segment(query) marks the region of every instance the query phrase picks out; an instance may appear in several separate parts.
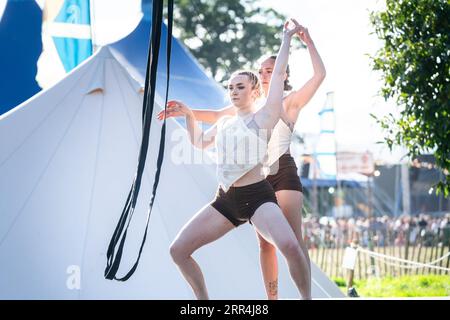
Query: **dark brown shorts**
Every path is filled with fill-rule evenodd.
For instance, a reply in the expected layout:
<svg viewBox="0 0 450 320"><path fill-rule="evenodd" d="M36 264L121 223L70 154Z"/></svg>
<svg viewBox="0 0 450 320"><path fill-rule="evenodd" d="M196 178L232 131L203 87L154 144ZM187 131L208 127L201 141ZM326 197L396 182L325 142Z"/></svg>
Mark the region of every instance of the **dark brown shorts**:
<svg viewBox="0 0 450 320"><path fill-rule="evenodd" d="M301 183L296 164L294 160L290 154L284 154L279 158L278 165L278 170L275 174L267 176L267 180L272 186L275 192L282 190L292 190L296 191L303 192L303 188ZM277 164L275 162L275 167Z"/></svg>
<svg viewBox="0 0 450 320"><path fill-rule="evenodd" d="M257 209L263 204L269 202L277 203L275 192L266 179L250 185L239 187L230 187L226 193L221 187L217 192L215 200L210 205L227 218L229 221L233 223L236 227L249 221Z"/></svg>

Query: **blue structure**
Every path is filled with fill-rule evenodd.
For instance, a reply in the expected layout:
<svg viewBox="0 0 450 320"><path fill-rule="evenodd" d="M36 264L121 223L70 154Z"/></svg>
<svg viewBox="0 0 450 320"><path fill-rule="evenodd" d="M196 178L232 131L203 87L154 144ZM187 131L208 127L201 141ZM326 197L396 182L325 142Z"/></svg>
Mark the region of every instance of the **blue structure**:
<svg viewBox="0 0 450 320"><path fill-rule="evenodd" d="M37 93L41 90L35 79L37 68L36 64L42 50L41 34L42 18L42 11L35 1L18 1L8 0L0 25L0 104L0 115L6 112Z"/></svg>
<svg viewBox="0 0 450 320"><path fill-rule="evenodd" d="M66 72L68 72L73 69L90 56L91 56L93 52L92 41L91 37L88 39L82 39L70 37L53 37L52 38ZM60 23L82 26L86 26L90 30L91 21L90 20L90 0L66 0L63 4L58 15L54 21ZM76 10L70 8L80 8Z"/></svg>

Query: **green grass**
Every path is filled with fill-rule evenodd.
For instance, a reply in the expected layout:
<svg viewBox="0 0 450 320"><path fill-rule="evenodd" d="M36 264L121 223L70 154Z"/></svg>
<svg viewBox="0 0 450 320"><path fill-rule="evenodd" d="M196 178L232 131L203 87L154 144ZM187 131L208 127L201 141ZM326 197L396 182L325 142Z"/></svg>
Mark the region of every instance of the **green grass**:
<svg viewBox="0 0 450 320"><path fill-rule="evenodd" d="M433 297L450 296L450 276L446 275L413 275L409 276L378 278L370 278L366 280L359 280L354 282L354 285L360 297ZM346 283L344 279L340 278L333 279L338 286L346 293Z"/></svg>

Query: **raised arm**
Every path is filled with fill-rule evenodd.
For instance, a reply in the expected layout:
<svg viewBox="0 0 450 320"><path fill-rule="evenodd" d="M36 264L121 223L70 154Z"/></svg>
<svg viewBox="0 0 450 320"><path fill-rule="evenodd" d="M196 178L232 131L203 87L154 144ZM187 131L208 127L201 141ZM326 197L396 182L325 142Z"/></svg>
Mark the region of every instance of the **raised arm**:
<svg viewBox="0 0 450 320"><path fill-rule="evenodd" d="M215 140L216 130L216 126L214 126L205 131L204 131L198 126L196 118L193 111L183 103L180 101L172 100L167 103L167 110L176 112L180 115L186 116L186 127L190 137L190 141L196 148L204 149L214 144Z"/></svg>
<svg viewBox="0 0 450 320"><path fill-rule="evenodd" d="M261 128L272 129L279 120L282 109L282 103L284 87L284 78L288 62L290 44L293 35L300 30L300 25L294 20L292 20L296 26L289 28L289 22L284 23L283 38L275 63L269 87L269 89L265 105L255 114L255 120Z"/></svg>
<svg viewBox="0 0 450 320"><path fill-rule="evenodd" d="M233 106L231 105L218 110L198 109L191 109L197 121L199 121L210 124L215 124L222 116L229 115L234 115L235 111ZM185 115L178 111L167 109L166 114L163 109L157 116L159 120L163 120L165 116L165 118L184 116Z"/></svg>
<svg viewBox="0 0 450 320"><path fill-rule="evenodd" d="M307 46L310 56L314 72L313 76L299 89L292 92L286 97L284 101L287 113L295 112L295 119L297 116L299 111L307 104L314 95L317 90L323 81L326 75L325 67L312 39L307 28L301 27L301 30L297 34L300 38Z"/></svg>

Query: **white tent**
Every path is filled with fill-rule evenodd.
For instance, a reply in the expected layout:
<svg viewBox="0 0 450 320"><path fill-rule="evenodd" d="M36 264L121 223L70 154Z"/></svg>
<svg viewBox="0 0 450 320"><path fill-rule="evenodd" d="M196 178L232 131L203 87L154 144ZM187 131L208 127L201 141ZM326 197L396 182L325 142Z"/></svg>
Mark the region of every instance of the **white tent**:
<svg viewBox="0 0 450 320"><path fill-rule="evenodd" d="M142 88L118 62L106 47L72 71L68 76L54 86L42 92L0 117L0 299L190 299L194 296L169 256L168 247L182 225L200 208L213 198L216 186L214 165L180 163L180 150L193 154L189 159L207 157L190 146L183 129L174 121L168 121L165 158L146 243L138 270L128 282L106 281L103 276L108 244L123 207L135 172L141 132ZM265 295L259 265L257 242L252 227L247 224L231 232L221 239L199 250L195 256L202 267L211 299L264 299ZM119 275L123 275L135 260L144 229L154 174L161 124L155 119L152 127L149 152L140 194L131 226ZM313 266L313 298L343 297L342 293L317 267ZM280 256L279 298L295 298L299 295L290 278L284 259Z"/></svg>

